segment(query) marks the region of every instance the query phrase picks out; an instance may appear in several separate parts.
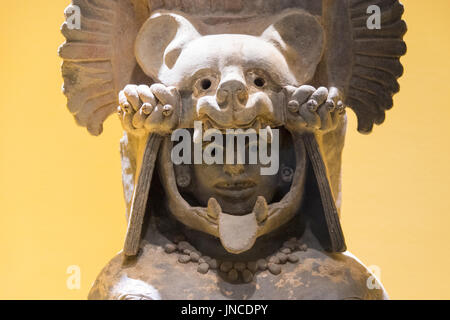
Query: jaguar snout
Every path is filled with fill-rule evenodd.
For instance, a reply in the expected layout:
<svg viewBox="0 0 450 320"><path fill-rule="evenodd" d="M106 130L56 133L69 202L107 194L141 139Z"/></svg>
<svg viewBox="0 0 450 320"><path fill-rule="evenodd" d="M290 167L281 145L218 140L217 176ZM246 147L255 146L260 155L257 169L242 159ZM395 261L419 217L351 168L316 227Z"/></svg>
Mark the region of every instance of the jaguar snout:
<svg viewBox="0 0 450 320"><path fill-rule="evenodd" d="M246 85L242 80L238 79L228 79L220 84L216 96L216 100L219 106L223 109L229 109L233 110L245 108L248 98L248 89Z"/></svg>
<svg viewBox="0 0 450 320"><path fill-rule="evenodd" d="M262 123L266 125L277 124L276 116L274 112L274 107L270 98L263 92L253 94L246 99L246 104L239 108L222 108L214 97L203 97L197 101L197 116L199 120L210 122L212 127L215 127L219 129L236 128L249 128L254 126L258 123Z"/></svg>

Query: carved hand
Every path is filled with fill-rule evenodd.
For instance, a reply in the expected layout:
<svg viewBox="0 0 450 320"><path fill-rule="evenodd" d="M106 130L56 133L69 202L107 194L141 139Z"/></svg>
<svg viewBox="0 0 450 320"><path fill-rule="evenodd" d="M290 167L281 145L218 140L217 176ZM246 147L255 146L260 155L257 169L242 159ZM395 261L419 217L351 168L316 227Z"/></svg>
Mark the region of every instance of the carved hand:
<svg viewBox="0 0 450 320"><path fill-rule="evenodd" d="M161 84L153 84L152 86L142 85L127 85L119 94L119 101L120 105L118 109L119 116L122 122L124 129L129 132L138 135L142 135L146 133L168 134L178 126L181 108L180 95L175 87L167 87Z"/></svg>
<svg viewBox="0 0 450 320"><path fill-rule="evenodd" d="M336 129L340 119L345 113L345 109L340 92L337 88L333 87L329 89L322 87L316 89L308 84L297 88L290 86L285 88L288 96L287 117L287 121L286 125L290 130L299 131L303 131L318 132L325 133Z"/></svg>

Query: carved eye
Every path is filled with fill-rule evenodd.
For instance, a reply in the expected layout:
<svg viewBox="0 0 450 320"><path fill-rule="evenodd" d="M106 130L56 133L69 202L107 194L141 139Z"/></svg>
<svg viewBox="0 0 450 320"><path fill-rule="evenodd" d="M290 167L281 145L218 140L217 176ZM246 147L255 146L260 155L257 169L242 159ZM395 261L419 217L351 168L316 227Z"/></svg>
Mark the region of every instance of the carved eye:
<svg viewBox="0 0 450 320"><path fill-rule="evenodd" d="M254 79L254 83L256 86L261 88L264 87L264 86L266 82L262 77L258 77Z"/></svg>
<svg viewBox="0 0 450 320"><path fill-rule="evenodd" d="M203 79L202 81L201 79L200 85L203 90L207 90L211 88L212 84L211 80L209 79Z"/></svg>
<svg viewBox="0 0 450 320"><path fill-rule="evenodd" d="M210 76L206 76L206 77L199 78L195 83L194 88L194 94L197 95L204 95L209 93L215 84L216 82L215 78Z"/></svg>

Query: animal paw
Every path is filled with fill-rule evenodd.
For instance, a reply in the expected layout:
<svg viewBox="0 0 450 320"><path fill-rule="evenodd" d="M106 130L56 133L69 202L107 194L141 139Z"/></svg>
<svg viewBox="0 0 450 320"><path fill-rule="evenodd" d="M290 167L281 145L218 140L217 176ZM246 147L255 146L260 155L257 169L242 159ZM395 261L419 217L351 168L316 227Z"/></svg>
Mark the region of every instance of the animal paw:
<svg viewBox="0 0 450 320"><path fill-rule="evenodd" d="M334 130L345 113L345 109L340 92L337 88L333 87L329 89L322 87L316 89L308 84L297 88L289 86L285 88L288 96L287 115L287 127L291 130L319 131L325 133Z"/></svg>
<svg viewBox="0 0 450 320"><path fill-rule="evenodd" d="M137 135L141 135L148 133L168 134L175 129L179 121L179 117L181 108L180 95L175 87L167 87L161 84L153 84L152 86L142 85L127 85L119 94L119 104L118 111L119 117L125 130Z"/></svg>

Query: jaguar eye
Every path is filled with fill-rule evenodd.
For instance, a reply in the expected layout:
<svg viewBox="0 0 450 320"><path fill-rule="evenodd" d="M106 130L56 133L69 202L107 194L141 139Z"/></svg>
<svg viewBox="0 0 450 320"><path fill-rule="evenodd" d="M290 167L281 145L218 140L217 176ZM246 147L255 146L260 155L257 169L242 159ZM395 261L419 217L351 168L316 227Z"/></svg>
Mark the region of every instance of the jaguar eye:
<svg viewBox="0 0 450 320"><path fill-rule="evenodd" d="M211 88L212 84L211 80L207 79L203 79L201 82L201 88L204 90L209 90L207 89Z"/></svg>
<svg viewBox="0 0 450 320"><path fill-rule="evenodd" d="M265 80L263 78L259 77L258 77L254 80L254 84L258 87L263 87L265 84Z"/></svg>

